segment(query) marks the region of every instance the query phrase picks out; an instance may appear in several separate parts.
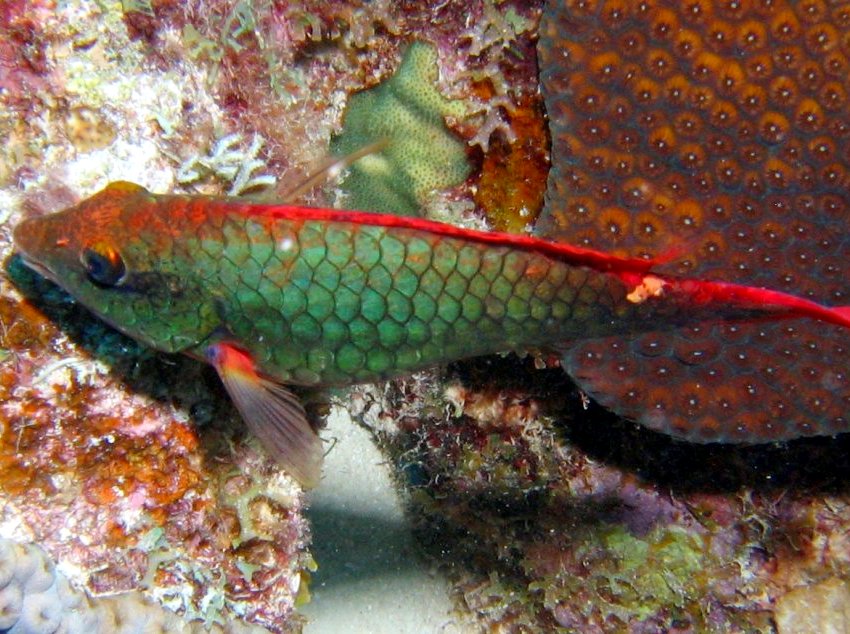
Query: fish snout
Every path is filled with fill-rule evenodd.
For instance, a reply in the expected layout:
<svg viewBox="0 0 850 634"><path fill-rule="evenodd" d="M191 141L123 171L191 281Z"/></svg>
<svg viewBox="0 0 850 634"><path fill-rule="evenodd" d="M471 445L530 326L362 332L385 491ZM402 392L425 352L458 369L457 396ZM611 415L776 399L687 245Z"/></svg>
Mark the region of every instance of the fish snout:
<svg viewBox="0 0 850 634"><path fill-rule="evenodd" d="M55 251L55 246L61 246L61 240L56 238L51 240L47 225L43 218L29 218L18 223L13 229L12 236L15 247L26 265L48 279L55 279L47 263L51 258L51 252Z"/></svg>
<svg viewBox="0 0 850 634"><path fill-rule="evenodd" d="M55 253L67 252L67 248L78 241L79 231L75 225L76 219L63 212L32 216L22 220L13 229L13 241L17 249L23 254L32 259L39 260L50 257Z"/></svg>
<svg viewBox="0 0 850 634"><path fill-rule="evenodd" d="M37 218L30 218L20 222L13 228L13 241L16 248L27 259L34 259L42 248L44 241L44 230L43 223Z"/></svg>

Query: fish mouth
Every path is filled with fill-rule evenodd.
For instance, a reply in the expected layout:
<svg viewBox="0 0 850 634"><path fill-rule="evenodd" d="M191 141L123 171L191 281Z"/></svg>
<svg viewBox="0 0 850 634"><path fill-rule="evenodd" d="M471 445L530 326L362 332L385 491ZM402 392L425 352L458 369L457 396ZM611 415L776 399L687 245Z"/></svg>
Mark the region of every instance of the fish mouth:
<svg viewBox="0 0 850 634"><path fill-rule="evenodd" d="M48 267L32 258L22 251L19 251L19 255L23 263L29 268L48 280L58 284L56 277L52 271Z"/></svg>

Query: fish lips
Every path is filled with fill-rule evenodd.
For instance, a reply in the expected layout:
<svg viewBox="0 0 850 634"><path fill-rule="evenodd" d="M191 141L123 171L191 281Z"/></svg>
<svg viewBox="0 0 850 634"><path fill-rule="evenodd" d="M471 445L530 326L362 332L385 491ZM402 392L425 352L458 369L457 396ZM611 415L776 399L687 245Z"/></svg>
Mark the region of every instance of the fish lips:
<svg viewBox="0 0 850 634"><path fill-rule="evenodd" d="M39 262L31 258L21 251L19 254L23 263L29 268L50 281L58 284L58 280L51 270Z"/></svg>

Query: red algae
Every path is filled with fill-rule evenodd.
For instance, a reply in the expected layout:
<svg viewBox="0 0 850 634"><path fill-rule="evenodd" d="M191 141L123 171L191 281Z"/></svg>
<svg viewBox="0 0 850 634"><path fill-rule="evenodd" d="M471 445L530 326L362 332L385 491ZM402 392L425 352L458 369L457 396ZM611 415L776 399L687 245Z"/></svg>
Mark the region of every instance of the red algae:
<svg viewBox="0 0 850 634"><path fill-rule="evenodd" d="M221 469L233 470L223 462L204 466L197 433L168 403L121 393L119 383L102 377L99 359L72 347L53 323L28 301L15 302L4 296L0 302L0 349L8 351L0 375L6 397L0 411L0 468L0 496L7 519L18 516L28 534L61 559L78 567L89 593L98 594L141 588L189 615L197 613L199 602L213 591L221 594L223 603L248 614L255 622L282 629L293 608L284 598L292 591L283 570L298 570L303 547L302 525L297 514L275 511L256 533L248 518L240 518L232 505L250 504L255 495L274 496L280 509L295 502L294 491L291 499L277 497L273 487L255 482L254 465L242 463L245 484L234 488L226 499L218 498L212 485ZM274 566L276 576L244 582L240 565ZM238 545L246 537L268 545L282 539L261 561ZM74 309L58 304L46 307L60 322L72 316ZM153 376L186 374L186 366L160 366ZM238 593L228 592L227 586L242 588ZM120 351L112 363L123 364ZM124 400L136 401L130 408Z"/></svg>
<svg viewBox="0 0 850 634"><path fill-rule="evenodd" d="M41 32L40 22L46 19L54 4L49 0L11 0L0 7L0 31L6 35L0 47L0 67L4 71L0 76L0 89L18 98L13 104L25 109L27 97L32 97L47 86L45 78L49 71L49 65L45 54L46 42Z"/></svg>

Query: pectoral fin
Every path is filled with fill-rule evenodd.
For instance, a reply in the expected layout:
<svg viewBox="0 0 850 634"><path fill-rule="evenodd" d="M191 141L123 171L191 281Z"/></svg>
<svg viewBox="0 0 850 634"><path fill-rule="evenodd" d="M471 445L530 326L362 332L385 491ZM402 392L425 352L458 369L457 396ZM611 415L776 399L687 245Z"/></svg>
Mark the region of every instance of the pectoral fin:
<svg viewBox="0 0 850 634"><path fill-rule="evenodd" d="M304 488L314 488L320 480L323 452L320 438L308 421L303 406L295 395L285 386L259 374L250 355L230 343L218 343L207 349L207 358L217 371L227 391L248 427L260 440L264 446Z"/></svg>

